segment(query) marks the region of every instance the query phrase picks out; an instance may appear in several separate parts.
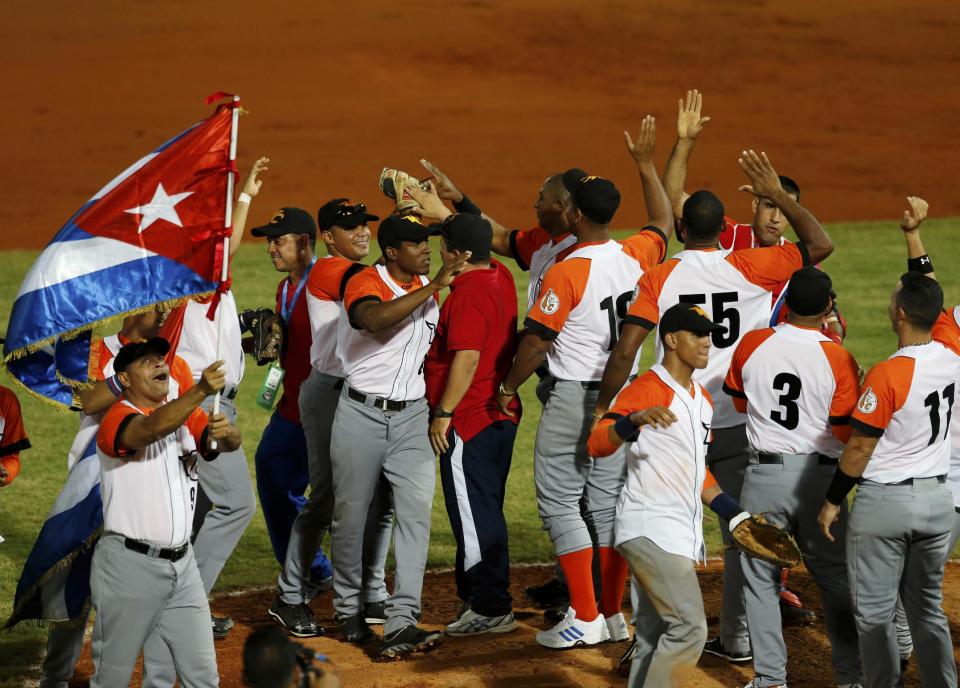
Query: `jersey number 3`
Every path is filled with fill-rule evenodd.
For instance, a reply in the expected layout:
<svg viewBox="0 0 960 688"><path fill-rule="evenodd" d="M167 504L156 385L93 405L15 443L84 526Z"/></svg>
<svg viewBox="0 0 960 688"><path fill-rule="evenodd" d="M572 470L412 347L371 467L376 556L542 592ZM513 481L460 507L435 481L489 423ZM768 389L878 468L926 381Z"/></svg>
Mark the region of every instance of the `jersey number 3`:
<svg viewBox="0 0 960 688"><path fill-rule="evenodd" d="M796 429L799 423L799 408L797 402L800 396L802 387L800 378L790 373L780 373L773 379L773 388L782 393L778 401L783 410L777 409L771 411L769 418L790 431Z"/></svg>
<svg viewBox="0 0 960 688"><path fill-rule="evenodd" d="M924 405L929 408L929 414L931 425L931 436L927 446L932 445L937 439L940 433L941 424L940 413L940 402L941 396L946 403L946 419L944 435L945 440L949 432L954 401L955 397L955 384L950 384L939 393L936 391L931 392L924 400Z"/></svg>

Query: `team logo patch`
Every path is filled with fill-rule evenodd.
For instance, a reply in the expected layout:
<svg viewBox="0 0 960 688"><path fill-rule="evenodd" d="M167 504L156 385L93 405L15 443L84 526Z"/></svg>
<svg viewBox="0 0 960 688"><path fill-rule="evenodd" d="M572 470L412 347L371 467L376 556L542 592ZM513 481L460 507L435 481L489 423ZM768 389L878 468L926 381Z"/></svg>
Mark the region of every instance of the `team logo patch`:
<svg viewBox="0 0 960 688"><path fill-rule="evenodd" d="M709 319L709 317L705 311L701 308L698 306L693 306L690 310L694 311L695 312L704 317Z"/></svg>
<svg viewBox="0 0 960 688"><path fill-rule="evenodd" d="M269 222L269 224L277 224L280 220L284 218L285 215L283 209L279 209L281 210L276 211L273 216Z"/></svg>
<svg viewBox="0 0 960 688"><path fill-rule="evenodd" d="M547 291L542 298L539 305L541 311L548 315L552 315L559 309L560 303L559 297L556 294L552 288L547 290Z"/></svg>
<svg viewBox="0 0 960 688"><path fill-rule="evenodd" d="M878 403L876 395L869 386L864 392L858 401L857 408L861 413L868 414L872 413L877 407Z"/></svg>

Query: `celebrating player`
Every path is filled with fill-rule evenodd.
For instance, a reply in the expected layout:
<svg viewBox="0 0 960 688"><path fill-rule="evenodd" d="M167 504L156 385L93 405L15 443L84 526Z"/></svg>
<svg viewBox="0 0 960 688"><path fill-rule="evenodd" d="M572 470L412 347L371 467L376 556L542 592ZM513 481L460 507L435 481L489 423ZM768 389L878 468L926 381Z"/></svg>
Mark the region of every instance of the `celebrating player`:
<svg viewBox="0 0 960 688"><path fill-rule="evenodd" d="M13 391L6 387L0 385L0 488L9 485L20 472L19 452L29 449L31 445L24 428L19 401Z"/></svg>
<svg viewBox="0 0 960 688"><path fill-rule="evenodd" d="M678 302L698 304L726 329L713 334L709 366L693 375L711 394L715 404L713 438L707 460L723 491L734 499L739 499L744 472L749 459L744 417L720 390L735 347L746 332L767 325L772 290L806 264L822 260L834 250L831 241L814 216L788 196L766 155L744 150L739 162L756 192L773 199L789 218L800 239L797 243L728 253L717 249L717 239L723 226L724 208L719 199L707 190L697 191L684 202L681 224L686 250L643 275L639 283L637 296L624 318L623 331L607 361L597 401L596 415L602 415L633 369L640 346L666 309ZM720 638L707 643L706 651L733 661L747 661L751 658L742 595L743 584L739 555L732 547L726 523L721 527L726 543L723 609ZM657 359L662 356L662 347L658 341Z"/></svg>
<svg viewBox="0 0 960 688"><path fill-rule="evenodd" d="M819 330L823 319L832 309L832 283L827 273L807 266L792 275L786 296L789 312L787 324L746 333L736 349L723 388L739 411L746 414L746 429L751 451L740 500L744 508L794 533L812 577L821 591L834 670L841 688L858 686L862 676L851 603L843 541L829 542L819 536L817 521L818 496L827 488L843 446L850 435L849 418L858 400L858 367L853 356ZM740 554L745 582L744 599L756 674L748 688L786 686L787 649L783 637L779 600L780 570L775 565ZM839 528L846 530L847 512L843 508Z"/></svg>
<svg viewBox="0 0 960 688"><path fill-rule="evenodd" d="M954 519L953 498L945 483L950 461L949 427L960 371L960 356L932 338L932 329L942 313L943 293L938 283L917 272L904 273L891 296L889 310L891 324L898 337L898 352L869 371L851 421L854 432L842 455L818 519L827 539L834 539L831 529L851 488L860 482L847 532L847 555L861 654L865 659L864 676L866 688L895 685L900 676L893 619L899 590L915 641L921 682L925 686L956 686L956 672L949 626L942 609L942 578Z"/></svg>

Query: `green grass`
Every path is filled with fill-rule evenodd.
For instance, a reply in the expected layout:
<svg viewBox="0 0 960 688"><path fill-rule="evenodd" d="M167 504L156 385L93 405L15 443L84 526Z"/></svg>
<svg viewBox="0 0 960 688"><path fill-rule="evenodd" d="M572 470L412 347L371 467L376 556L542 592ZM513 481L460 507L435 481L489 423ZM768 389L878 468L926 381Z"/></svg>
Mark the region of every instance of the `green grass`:
<svg viewBox="0 0 960 688"><path fill-rule="evenodd" d="M823 267L830 272L851 332L846 344L865 368L888 356L896 347L886 314L890 290L906 264L903 241L895 223L847 223L828 228L838 249ZM57 412L26 393L19 392L29 433L35 447L22 456L22 473L11 487L0 490L0 534L7 540L0 547L0 619L6 619L11 610L14 591L24 560L64 480L67 450L77 429L77 417ZM552 557L551 547L537 516L533 482L532 447L540 410L530 382L521 391L526 408L517 438L505 509L510 527L512 560L519 562L546 561ZM217 590L271 585L277 570L261 516L254 519L218 581ZM240 308L272 305L279 275L272 270L262 246L248 240L234 260L234 288ZM23 624L0 638L0 687L19 685L41 658L45 631ZM930 221L924 227L925 244L937 264L937 275L944 286L948 305L960 301L960 268L947 258L955 253L953 241L960 219ZM241 428L253 478L253 455L268 413L253 403L264 372L248 361L247 376L238 398ZM10 251L3 253L5 268L0 275L0 312L6 318L23 277L38 252L34 251ZM429 566L452 566L455 546L437 482ZM719 538L714 519L707 518L706 527L710 552L719 553ZM525 300L527 274L514 269L521 305ZM645 350L644 367L651 361L652 346Z"/></svg>

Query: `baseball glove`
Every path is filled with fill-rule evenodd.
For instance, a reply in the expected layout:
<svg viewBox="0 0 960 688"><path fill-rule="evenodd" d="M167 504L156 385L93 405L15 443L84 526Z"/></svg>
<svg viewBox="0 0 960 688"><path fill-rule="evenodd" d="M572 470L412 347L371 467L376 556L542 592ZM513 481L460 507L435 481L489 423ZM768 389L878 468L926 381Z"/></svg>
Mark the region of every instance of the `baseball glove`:
<svg viewBox="0 0 960 688"><path fill-rule="evenodd" d="M415 177L403 171L385 167L380 174L379 186L384 195L394 200L398 211L403 211L418 207L417 201L405 191L406 186L417 185L427 191L425 184Z"/></svg>
<svg viewBox="0 0 960 688"><path fill-rule="evenodd" d="M265 365L278 359L280 354L283 342L283 328L279 316L269 309L244 310L239 316L242 331L248 331L253 335L248 351L254 356L259 366Z"/></svg>
<svg viewBox="0 0 960 688"><path fill-rule="evenodd" d="M802 559L801 553L792 536L784 529L767 522L762 514L748 516L732 529L732 536L742 551L752 557L786 568L792 568L798 565Z"/></svg>

